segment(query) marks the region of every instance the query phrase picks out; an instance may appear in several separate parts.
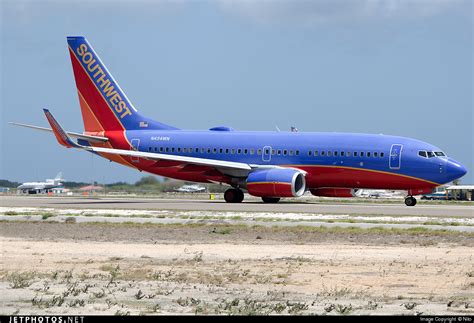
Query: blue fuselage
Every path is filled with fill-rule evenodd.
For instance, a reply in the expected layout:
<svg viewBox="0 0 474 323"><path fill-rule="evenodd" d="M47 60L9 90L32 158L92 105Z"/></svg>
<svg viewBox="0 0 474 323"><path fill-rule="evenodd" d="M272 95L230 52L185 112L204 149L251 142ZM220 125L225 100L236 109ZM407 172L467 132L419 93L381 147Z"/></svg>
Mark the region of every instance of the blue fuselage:
<svg viewBox="0 0 474 323"><path fill-rule="evenodd" d="M332 187L340 181L340 187L359 187L404 189L437 186L451 181L464 175L467 171L461 164L449 158L438 148L432 145L418 140L396 136L346 133L262 132L230 131L143 130L126 131L127 138L131 145L140 151L238 162L262 165L283 165L303 169L308 172L308 184L318 187L327 186L326 182L318 183L317 175L324 179L328 176L321 169L334 169L347 170L343 173L337 172L338 179L329 183ZM371 177L383 174L382 181L392 175L397 185L382 183L374 186L372 179L365 184L367 176ZM426 157L422 156L421 151L426 152ZM319 171L311 171L314 166ZM153 172L159 174L159 169Z"/></svg>

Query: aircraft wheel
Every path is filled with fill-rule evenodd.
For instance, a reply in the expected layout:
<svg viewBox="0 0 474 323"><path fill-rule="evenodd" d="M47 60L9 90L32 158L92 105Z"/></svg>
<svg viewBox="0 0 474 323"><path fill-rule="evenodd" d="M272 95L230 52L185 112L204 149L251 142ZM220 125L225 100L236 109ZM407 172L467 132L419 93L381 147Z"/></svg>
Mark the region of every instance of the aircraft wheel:
<svg viewBox="0 0 474 323"><path fill-rule="evenodd" d="M408 206L415 206L417 202L416 198L413 197L413 196L409 196L405 198L405 204Z"/></svg>
<svg viewBox="0 0 474 323"><path fill-rule="evenodd" d="M280 198L270 197L262 197L262 201L265 203L278 203L280 200Z"/></svg>
<svg viewBox="0 0 474 323"><path fill-rule="evenodd" d="M241 190L232 188L233 189L228 189L224 194L224 198L227 203L238 203L242 202L244 198L244 194Z"/></svg>

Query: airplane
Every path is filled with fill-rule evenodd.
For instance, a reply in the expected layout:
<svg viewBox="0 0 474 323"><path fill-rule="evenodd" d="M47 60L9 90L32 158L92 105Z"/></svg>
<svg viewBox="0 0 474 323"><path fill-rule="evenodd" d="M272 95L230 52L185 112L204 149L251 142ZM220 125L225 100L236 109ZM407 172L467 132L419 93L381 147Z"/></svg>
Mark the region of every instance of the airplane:
<svg viewBox="0 0 474 323"><path fill-rule="evenodd" d="M197 185L184 185L174 190L177 192L182 192L193 193L204 192L206 191L206 187L201 186Z"/></svg>
<svg viewBox="0 0 474 323"><path fill-rule="evenodd" d="M440 148L422 141L405 137L376 134L306 132L295 131L279 132L238 131L226 126L218 126L202 131L183 130L140 115L84 36L71 36L67 40L85 131L81 133L64 131L48 109L43 110L52 129L22 124L15 124L34 129L53 132L59 144L69 148L76 148L94 153L109 160L141 171L185 181L226 184L230 186L223 196L227 203L241 203L244 198L244 190L250 195L260 197L264 203L277 203L282 198L302 196L307 191L316 196L339 197L353 197L356 189L383 189L408 191L404 204L413 207L416 203L415 195L430 193L436 187L462 177L467 171L465 167L445 154Z"/></svg>
<svg viewBox="0 0 474 323"><path fill-rule="evenodd" d="M48 179L47 178L45 182L28 182L24 183L17 187L17 191L26 194L33 194L46 193L50 191L55 188L61 187L63 184L60 182L64 179L62 179L62 172L59 172L54 179Z"/></svg>

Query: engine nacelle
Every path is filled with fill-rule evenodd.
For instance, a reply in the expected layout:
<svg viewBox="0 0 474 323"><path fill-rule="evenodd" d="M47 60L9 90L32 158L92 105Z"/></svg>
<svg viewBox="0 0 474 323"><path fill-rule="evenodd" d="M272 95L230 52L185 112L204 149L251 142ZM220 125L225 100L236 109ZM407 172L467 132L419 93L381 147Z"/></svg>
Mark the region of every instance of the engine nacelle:
<svg viewBox="0 0 474 323"><path fill-rule="evenodd" d="M339 197L344 198L353 197L355 196L355 192L356 190L349 188L320 188L316 189L310 189L311 194L316 196L327 197Z"/></svg>
<svg viewBox="0 0 474 323"><path fill-rule="evenodd" d="M298 197L304 194L306 186L305 176L303 172L293 169L267 169L265 170L258 170L249 174L246 181L248 193L254 196L263 197Z"/></svg>

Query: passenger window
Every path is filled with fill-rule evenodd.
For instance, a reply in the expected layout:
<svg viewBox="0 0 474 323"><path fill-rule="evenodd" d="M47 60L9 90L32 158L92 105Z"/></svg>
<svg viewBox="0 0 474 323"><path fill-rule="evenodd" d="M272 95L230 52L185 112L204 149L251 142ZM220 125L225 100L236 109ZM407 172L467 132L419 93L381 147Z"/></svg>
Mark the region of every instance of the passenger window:
<svg viewBox="0 0 474 323"><path fill-rule="evenodd" d="M384 157L384 153L382 151L380 154L381 159L382 158Z"/></svg>
<svg viewBox="0 0 474 323"><path fill-rule="evenodd" d="M314 151L314 156L317 157L318 155L318 151L316 151L318 150Z"/></svg>
<svg viewBox="0 0 474 323"><path fill-rule="evenodd" d="M360 157L364 157L364 152L360 152Z"/></svg>
<svg viewBox="0 0 474 323"><path fill-rule="evenodd" d="M367 152L367 157L370 157L371 155L371 153L369 152Z"/></svg>
<svg viewBox="0 0 474 323"><path fill-rule="evenodd" d="M181 152L181 148L177 148L177 152Z"/></svg>
<svg viewBox="0 0 474 323"><path fill-rule="evenodd" d="M281 150L279 148L277 151L277 155L281 155Z"/></svg>
<svg viewBox="0 0 474 323"><path fill-rule="evenodd" d="M351 152L347 151L349 152L346 153L347 157L351 157Z"/></svg>
<svg viewBox="0 0 474 323"><path fill-rule="evenodd" d="M248 154L248 149L244 149L244 154Z"/></svg>
<svg viewBox="0 0 474 323"><path fill-rule="evenodd" d="M325 151L321 151L321 156L325 156Z"/></svg>
<svg viewBox="0 0 474 323"><path fill-rule="evenodd" d="M152 151L152 147L149 147L148 151L149 150L150 153Z"/></svg>
<svg viewBox="0 0 474 323"><path fill-rule="evenodd" d="M292 156L293 154L293 150L289 150L289 155Z"/></svg>
<svg viewBox="0 0 474 323"><path fill-rule="evenodd" d="M300 155L299 154L299 150L296 150L295 153L296 156Z"/></svg>
<svg viewBox="0 0 474 323"><path fill-rule="evenodd" d="M310 149L308 152L308 156L311 156L312 155L312 151Z"/></svg>
<svg viewBox="0 0 474 323"><path fill-rule="evenodd" d="M217 148L214 148L213 151L214 154L217 153Z"/></svg>
<svg viewBox="0 0 474 323"><path fill-rule="evenodd" d="M336 151L334 151L334 156L338 156L338 152Z"/></svg>
<svg viewBox="0 0 474 323"><path fill-rule="evenodd" d="M327 154L328 157L331 157L332 156L332 152L330 151L328 151Z"/></svg>
<svg viewBox="0 0 474 323"><path fill-rule="evenodd" d="M224 153L223 152L223 148L220 148L219 151L220 154Z"/></svg>
<svg viewBox="0 0 474 323"><path fill-rule="evenodd" d="M254 155L254 151L255 153L254 149L250 149L250 155Z"/></svg>
<svg viewBox="0 0 474 323"><path fill-rule="evenodd" d="M160 147L159 150L161 152L163 152L163 147Z"/></svg>
<svg viewBox="0 0 474 323"><path fill-rule="evenodd" d="M354 153L354 157L357 157L358 156L358 152L355 151Z"/></svg>
<svg viewBox="0 0 474 323"><path fill-rule="evenodd" d="M341 157L344 157L345 156L345 152L343 151L341 151Z"/></svg>
<svg viewBox="0 0 474 323"><path fill-rule="evenodd" d="M283 155L286 156L287 154L287 150L283 150Z"/></svg>
<svg viewBox="0 0 474 323"><path fill-rule="evenodd" d="M378 153L376 152L374 152L374 157L378 157Z"/></svg>
<svg viewBox="0 0 474 323"><path fill-rule="evenodd" d="M171 149L171 152L175 152L175 148L173 146Z"/></svg>
<svg viewBox="0 0 474 323"><path fill-rule="evenodd" d="M227 148L225 151L226 155L227 154L229 153L229 149Z"/></svg>
<svg viewBox="0 0 474 323"><path fill-rule="evenodd" d="M235 149L232 149L231 152L231 154L235 154Z"/></svg>
<svg viewBox="0 0 474 323"><path fill-rule="evenodd" d="M276 154L276 150L274 149L273 148L271 154L274 155Z"/></svg>
<svg viewBox="0 0 474 323"><path fill-rule="evenodd" d="M261 155L262 154L262 150L260 149L258 149L257 152L258 155Z"/></svg>

